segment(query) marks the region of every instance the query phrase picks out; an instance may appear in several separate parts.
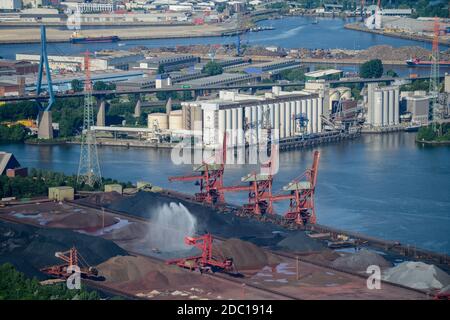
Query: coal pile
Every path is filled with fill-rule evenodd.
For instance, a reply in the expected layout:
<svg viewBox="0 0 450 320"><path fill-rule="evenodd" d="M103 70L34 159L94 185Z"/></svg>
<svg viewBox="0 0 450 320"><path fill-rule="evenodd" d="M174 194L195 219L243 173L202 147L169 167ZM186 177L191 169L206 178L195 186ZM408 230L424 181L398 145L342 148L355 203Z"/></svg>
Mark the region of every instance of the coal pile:
<svg viewBox="0 0 450 320"><path fill-rule="evenodd" d="M313 252L322 251L326 249L325 245L319 241L311 238L306 235L305 232L298 231L288 236L284 239L277 243L276 247L280 249L285 250L297 252Z"/></svg>
<svg viewBox="0 0 450 320"><path fill-rule="evenodd" d="M287 235L293 233L281 227L270 223L265 223L252 219L242 217L238 217L233 214L226 214L217 212L210 208L194 203L177 199L160 194L145 192L139 192L135 196L125 198L111 203L108 208L151 219L155 217L161 207L168 205L172 202L176 203L180 203L187 208L192 215L194 215L197 221L197 234L211 233L216 236L228 238L238 238L249 241L257 245L274 246Z"/></svg>
<svg viewBox="0 0 450 320"><path fill-rule="evenodd" d="M374 252L367 250L363 249L358 252L340 257L333 261L331 264L333 267L355 272L366 272L367 268L372 265L378 266L382 269L388 268L392 266L392 264L386 260L380 255Z"/></svg>
<svg viewBox="0 0 450 320"><path fill-rule="evenodd" d="M96 193L88 196L84 198L78 200L77 202L89 204L100 205L104 206L109 204L122 198L122 197L123 196L116 192L104 192L100 193Z"/></svg>
<svg viewBox="0 0 450 320"><path fill-rule="evenodd" d="M214 254L219 256L223 259L226 258L233 258L233 261L236 267L239 271L247 269L260 269L266 266L272 266L281 262L279 258L264 250L252 243L233 238L232 238L214 246Z"/></svg>
<svg viewBox="0 0 450 320"><path fill-rule="evenodd" d="M67 251L74 245L80 253L90 265L96 265L114 256L127 254L126 252L111 241L67 230L55 229L44 229L31 226L0 221L0 264L8 262L11 263L20 271L31 277L35 276L41 279L49 278L41 273L38 269L52 265L59 264L63 261L55 257L55 252L60 251Z"/></svg>

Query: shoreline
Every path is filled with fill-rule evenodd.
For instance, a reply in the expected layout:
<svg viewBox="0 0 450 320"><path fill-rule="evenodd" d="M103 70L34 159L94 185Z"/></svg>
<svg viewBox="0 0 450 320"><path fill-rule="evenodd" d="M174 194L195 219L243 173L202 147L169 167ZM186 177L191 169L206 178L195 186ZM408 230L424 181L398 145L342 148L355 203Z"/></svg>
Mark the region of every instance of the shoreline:
<svg viewBox="0 0 450 320"><path fill-rule="evenodd" d="M363 32L375 34L394 38L398 38L422 42L431 43L433 42L433 39L429 37L414 35L405 34L399 33L389 33L382 30L370 30L366 28L361 27L359 24L352 23L350 24L345 24L344 27L345 29ZM439 45L450 46L450 41L440 39L439 41Z"/></svg>
<svg viewBox="0 0 450 320"><path fill-rule="evenodd" d="M194 26L186 26L174 25L174 26L138 27L125 29L117 28L97 29L86 29L82 31L85 36L95 37L96 36L118 36L121 41L146 40L171 39L192 38L215 37L220 37L232 34L241 33L242 30L234 26L218 25ZM9 29L8 34L4 33L0 38L0 44L31 44L40 43L39 29L37 24L34 28L25 28ZM60 30L49 28L47 31L47 43L70 43L71 30Z"/></svg>
<svg viewBox="0 0 450 320"><path fill-rule="evenodd" d="M433 140L432 141L420 140L416 139L415 142L417 143L426 145L431 146L450 146L450 140L443 141L439 141Z"/></svg>

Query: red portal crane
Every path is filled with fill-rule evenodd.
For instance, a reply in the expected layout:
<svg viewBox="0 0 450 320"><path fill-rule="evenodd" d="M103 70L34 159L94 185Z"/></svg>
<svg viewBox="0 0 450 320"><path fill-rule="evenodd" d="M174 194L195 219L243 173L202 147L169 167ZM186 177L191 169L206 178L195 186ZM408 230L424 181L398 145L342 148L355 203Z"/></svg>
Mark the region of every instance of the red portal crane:
<svg viewBox="0 0 450 320"><path fill-rule="evenodd" d="M271 206L273 202L280 201L289 200L289 210L285 213L284 218L289 222L293 222L299 225L312 224L316 224L316 216L315 211L314 196L318 170L320 155L319 151L315 151L313 157L313 162L312 167L306 170L302 176L292 181L287 185L283 187L283 190L289 192L288 194L276 195L265 199L269 201Z"/></svg>
<svg viewBox="0 0 450 320"><path fill-rule="evenodd" d="M190 269L191 271L198 270L201 272L205 272L209 271L213 272L220 271L231 271L234 269L233 260L232 258L227 258L221 261L214 257L212 248L213 246L213 238L211 234L206 234L199 237L185 237L185 244L196 247L201 250L201 255L195 256L185 258L170 260L165 263L170 264L175 264L183 268Z"/></svg>
<svg viewBox="0 0 450 320"><path fill-rule="evenodd" d="M257 215L262 215L268 213L273 215L273 209L270 202L265 199L271 198L272 194L273 173L272 170L274 163L274 156L277 151L275 145L272 145L271 157L269 161L261 166L262 169L260 174L253 172L241 178L241 181L247 183L247 185L227 186L220 189L224 192L233 192L248 191L248 203L243 205L242 210L242 214Z"/></svg>
<svg viewBox="0 0 450 320"><path fill-rule="evenodd" d="M226 134L224 134L222 149L221 159L219 159L219 163L208 163L204 161L202 164L194 167L193 171L201 173L199 175L177 176L169 177L169 181L197 181L200 187L200 192L196 193L195 196L196 201L212 204L221 203L225 203L224 195L222 191L224 170L226 161Z"/></svg>
<svg viewBox="0 0 450 320"><path fill-rule="evenodd" d="M65 252L56 252L55 256L65 262L63 264L42 268L40 271L52 276L60 278L68 278L74 270L70 271L70 267L77 267L80 269L81 277L88 278L94 278L98 277L98 271L94 267L90 267L74 246L71 249Z"/></svg>

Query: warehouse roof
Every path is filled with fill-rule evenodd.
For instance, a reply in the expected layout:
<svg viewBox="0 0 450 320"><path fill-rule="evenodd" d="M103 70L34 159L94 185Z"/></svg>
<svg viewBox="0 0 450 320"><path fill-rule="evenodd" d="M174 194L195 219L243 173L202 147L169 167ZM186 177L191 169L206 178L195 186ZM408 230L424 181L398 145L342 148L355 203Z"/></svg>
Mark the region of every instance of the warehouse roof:
<svg viewBox="0 0 450 320"><path fill-rule="evenodd" d="M310 77L321 77L329 75L337 74L342 72L341 70L333 69L328 69L324 70L319 70L306 73L305 72L305 76Z"/></svg>

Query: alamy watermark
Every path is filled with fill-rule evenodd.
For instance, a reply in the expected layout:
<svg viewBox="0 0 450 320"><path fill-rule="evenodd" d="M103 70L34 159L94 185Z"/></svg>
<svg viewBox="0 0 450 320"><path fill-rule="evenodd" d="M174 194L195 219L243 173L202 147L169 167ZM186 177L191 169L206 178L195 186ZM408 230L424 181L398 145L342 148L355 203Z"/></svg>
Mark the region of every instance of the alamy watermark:
<svg viewBox="0 0 450 320"><path fill-rule="evenodd" d="M371 265L367 267L366 273L371 275L367 278L366 282L368 290L381 289L381 270L379 266L377 265Z"/></svg>
<svg viewBox="0 0 450 320"><path fill-rule="evenodd" d="M78 265L69 265L67 269L67 273L71 275L66 279L66 285L69 290L77 290L81 289L81 271Z"/></svg>
<svg viewBox="0 0 450 320"><path fill-rule="evenodd" d="M279 135L278 130L272 130L268 132L252 130L236 130L226 130L222 132L216 131L212 134L194 130L190 135L183 135L178 143L172 148L171 155L171 162L176 165L189 164L193 165L210 164L226 164L230 165L257 164L261 165L260 173L273 175L277 173L279 169Z"/></svg>

